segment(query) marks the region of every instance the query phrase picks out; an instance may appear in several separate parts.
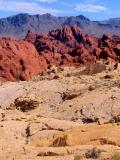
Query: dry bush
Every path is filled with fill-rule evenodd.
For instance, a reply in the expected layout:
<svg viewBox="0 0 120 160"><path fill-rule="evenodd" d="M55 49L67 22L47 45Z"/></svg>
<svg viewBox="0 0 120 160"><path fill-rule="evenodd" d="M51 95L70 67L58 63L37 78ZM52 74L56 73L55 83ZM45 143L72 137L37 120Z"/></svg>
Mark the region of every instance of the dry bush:
<svg viewBox="0 0 120 160"><path fill-rule="evenodd" d="M114 153L112 157L112 160L120 160L120 153Z"/></svg>
<svg viewBox="0 0 120 160"><path fill-rule="evenodd" d="M53 144L49 146L54 147L59 147L68 146L67 141L67 135L63 135L65 136L58 136L57 139L56 137L52 143Z"/></svg>
<svg viewBox="0 0 120 160"><path fill-rule="evenodd" d="M54 152L49 151L47 152L41 152L36 155L38 156L58 156L60 155Z"/></svg>
<svg viewBox="0 0 120 160"><path fill-rule="evenodd" d="M90 150L88 150L85 154L86 159L87 158L98 159L100 156L102 151L100 149L94 148Z"/></svg>
<svg viewBox="0 0 120 160"><path fill-rule="evenodd" d="M83 75L91 75L95 74L100 73L106 70L106 65L97 63L93 64L88 65L83 71L82 70L80 74Z"/></svg>
<svg viewBox="0 0 120 160"><path fill-rule="evenodd" d="M19 110L23 112L26 112L34 109L39 105L38 101L35 100L28 97L21 97L23 98L20 97L16 99L15 99L14 103L17 110Z"/></svg>
<svg viewBox="0 0 120 160"><path fill-rule="evenodd" d="M83 160L83 157L80 155L78 155L74 157L74 160Z"/></svg>

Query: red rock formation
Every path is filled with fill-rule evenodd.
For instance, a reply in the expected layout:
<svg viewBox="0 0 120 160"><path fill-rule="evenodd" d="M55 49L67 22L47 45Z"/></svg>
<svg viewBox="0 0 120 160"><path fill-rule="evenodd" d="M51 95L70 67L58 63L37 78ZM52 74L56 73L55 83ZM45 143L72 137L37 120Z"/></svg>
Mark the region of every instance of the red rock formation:
<svg viewBox="0 0 120 160"><path fill-rule="evenodd" d="M78 66L82 64L86 64L90 63L95 62L98 60L109 60L109 58L119 61L120 60L119 56L120 52L120 47L119 49L120 43L120 38L115 36L111 37L105 35L100 39L99 39L95 37L84 34L81 32L80 28L75 25L71 27L65 26L60 30L55 30L51 31L48 35L36 35L36 40L34 40L34 44L36 48L40 55L43 55L47 60L48 64L53 63L57 65L71 65ZM30 36L28 35L29 38L26 37L26 41L30 39ZM53 57L59 57L57 60Z"/></svg>
<svg viewBox="0 0 120 160"><path fill-rule="evenodd" d="M54 64L54 65L58 66L62 65L67 66L77 66L84 65L95 62L98 60L107 61L111 60L120 62L120 37L115 36L111 37L105 35L100 39L82 33L79 27L75 26L69 27L65 26L60 30L55 30L51 31L48 35L42 34L35 34L29 31L24 40L14 40L10 38L1 38L0 41L0 81L6 81L25 80L29 79L33 76L36 75L49 67Z"/></svg>
<svg viewBox="0 0 120 160"><path fill-rule="evenodd" d="M39 56L34 46L30 43L26 41L20 40L22 41L16 41L9 38L3 38L1 39L0 40L0 81L10 81L23 80L27 80L33 76L41 72L48 67L47 66L45 59L41 56Z"/></svg>

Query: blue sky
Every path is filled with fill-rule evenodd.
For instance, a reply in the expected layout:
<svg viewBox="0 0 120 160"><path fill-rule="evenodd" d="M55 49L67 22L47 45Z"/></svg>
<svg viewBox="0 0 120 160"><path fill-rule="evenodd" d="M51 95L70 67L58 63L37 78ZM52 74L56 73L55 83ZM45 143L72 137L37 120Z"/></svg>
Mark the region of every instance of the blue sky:
<svg viewBox="0 0 120 160"><path fill-rule="evenodd" d="M120 17L120 0L0 0L0 18L3 17L5 17L13 15L20 13L39 14L50 13L57 16L70 16L79 15L81 14L93 20L101 20L116 17Z"/></svg>

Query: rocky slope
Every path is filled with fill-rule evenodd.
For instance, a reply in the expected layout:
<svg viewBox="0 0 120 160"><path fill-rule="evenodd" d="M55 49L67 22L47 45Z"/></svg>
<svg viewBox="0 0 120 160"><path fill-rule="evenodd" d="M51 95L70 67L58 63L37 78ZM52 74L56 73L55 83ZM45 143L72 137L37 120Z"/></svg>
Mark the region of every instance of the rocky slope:
<svg viewBox="0 0 120 160"><path fill-rule="evenodd" d="M96 63L98 61L109 64L109 63L113 62L115 63L120 61L120 37L114 36L111 37L104 34L102 38L96 38L92 36L82 33L80 28L75 25L71 27L64 26L60 31L59 29L51 31L47 34L36 34L29 31L28 32L24 40L15 40L11 38L1 38L0 41L0 81L10 81L23 80L27 80L36 75L43 72L47 69L52 67L53 65L58 66L74 66L78 67L84 65L92 63ZM117 67L117 63L116 65L115 67Z"/></svg>
<svg viewBox="0 0 120 160"><path fill-rule="evenodd" d="M46 68L45 63L46 65L44 58L39 55L38 54L34 46L26 41L17 41L10 38L1 38L0 41L0 81L9 81L22 80L26 80L35 75L38 74Z"/></svg>
<svg viewBox="0 0 120 160"><path fill-rule="evenodd" d="M6 18L4 18L0 19L0 35L3 36L12 36L16 38L23 38L26 34L28 30L29 29L34 32L38 32L36 33L43 32L47 33L51 30L59 28L59 30L62 26L66 25L71 26L75 24L81 28L83 32L101 37L103 34L120 35L120 18L114 18L109 20L101 21L92 21L86 17L83 16L83 15L67 17L56 17L49 14L37 15L19 14L18 15Z"/></svg>
<svg viewBox="0 0 120 160"><path fill-rule="evenodd" d="M104 68L100 71L96 70L96 64L88 67L77 68L65 67L57 69L57 77L53 77L56 73L50 70L42 76L36 76L32 81L18 82L8 82L0 85L0 159L5 160L62 160L62 159L67 160L87 159L94 160L92 159L103 160L114 160L113 157L120 156L120 105L120 65L117 70L108 70ZM86 73L89 67L90 74Z"/></svg>

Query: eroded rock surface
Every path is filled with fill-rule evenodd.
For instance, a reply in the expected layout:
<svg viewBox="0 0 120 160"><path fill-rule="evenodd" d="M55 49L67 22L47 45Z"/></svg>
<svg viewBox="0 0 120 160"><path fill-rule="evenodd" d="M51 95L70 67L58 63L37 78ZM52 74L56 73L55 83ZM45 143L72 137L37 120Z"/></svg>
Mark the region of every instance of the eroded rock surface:
<svg viewBox="0 0 120 160"><path fill-rule="evenodd" d="M120 60L120 37L115 36L111 37L104 34L102 38L98 38L82 33L79 27L75 26L69 27L65 26L60 30L55 30L51 31L47 34L36 34L29 31L24 40L15 40L11 38L0 38L0 81L8 81L27 80L45 71L53 66L72 66L79 67L85 65L96 63L98 61L104 64L104 63L108 64L113 63L115 64L114 68L117 68L118 64Z"/></svg>
<svg viewBox="0 0 120 160"><path fill-rule="evenodd" d="M93 160L95 155L98 159L105 159L111 160L112 156L117 153L120 154L120 137L118 133L120 132L120 96L119 65L117 70L109 71L105 70L98 73L93 72L93 75L86 75L87 66L82 68L74 68L65 67L57 70L58 79L51 77L51 71L42 76L38 76L32 80L27 82L8 82L0 85L0 159L7 160L11 159L18 160L52 160L63 160L61 159L70 160L74 160L78 156L87 159L88 155ZM108 75L112 78L104 79L105 75ZM92 158L91 155L94 155Z"/></svg>

